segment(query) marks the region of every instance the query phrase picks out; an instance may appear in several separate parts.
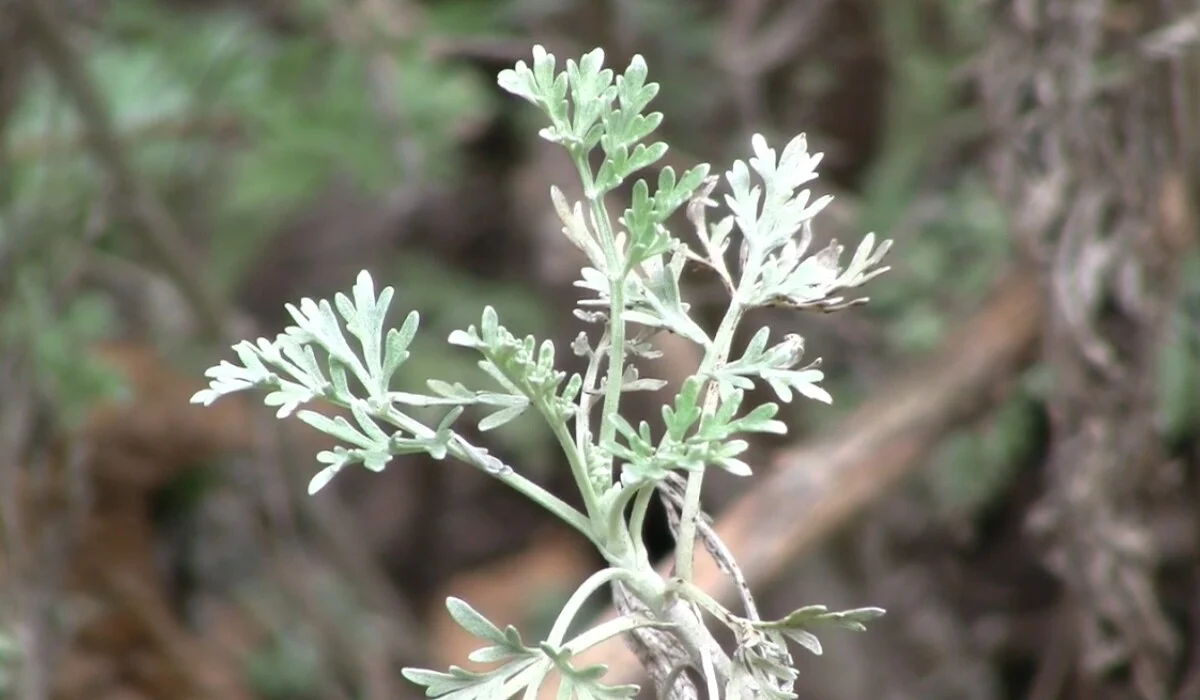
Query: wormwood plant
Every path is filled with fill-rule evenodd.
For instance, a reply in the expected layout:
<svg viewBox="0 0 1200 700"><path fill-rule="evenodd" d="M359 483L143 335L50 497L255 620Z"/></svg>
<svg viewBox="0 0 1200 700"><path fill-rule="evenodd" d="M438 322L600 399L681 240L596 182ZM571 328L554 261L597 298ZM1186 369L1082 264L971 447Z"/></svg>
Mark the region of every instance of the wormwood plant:
<svg viewBox="0 0 1200 700"><path fill-rule="evenodd" d="M785 403L797 395L830 403L816 362L801 366L804 342L794 334L772 342L768 328L758 329L743 352L733 357L733 337L748 310L768 305L832 312L858 302L837 296L886 270L878 266L889 245L868 234L844 268L836 241L810 255L812 218L830 201L801 187L814 178L820 154L809 154L803 134L777 154L760 135L752 138L749 164L737 160L726 174L728 215L712 225L705 218L718 182L702 164L679 175L664 167L654 188L641 178L633 184L631 205L612 223L607 196L625 180L660 159L668 146L644 141L661 123L662 114L644 111L658 91L638 56L620 76L603 67L603 51L595 50L556 73L554 57L536 46L532 68L523 62L499 75L500 86L541 108L551 123L539 135L566 148L583 183L584 201L571 203L557 187L550 194L567 236L588 258L578 285L589 293L576 313L600 331L578 336L570 349L589 361L583 375L557 371L553 344L511 335L489 305L477 326L451 333L449 343L476 351L495 386L484 390L428 379L428 393L393 392L390 380L406 359L420 319L414 310L399 328L383 328L393 289L381 289L362 271L350 295L287 306L296 324L272 340L243 341L234 347L241 364L223 363L206 371L211 385L191 399L207 405L222 395L250 388L267 388L265 400L282 418L316 397L348 409L351 420L300 409L298 418L345 443L316 457L326 466L310 482L314 493L350 464L380 471L397 455L424 452L439 460L451 455L511 486L587 537L609 563L570 596L545 640L530 644L511 626L501 629L460 599L447 600L453 620L486 644L469 657L492 670L404 671L432 697L489 700L533 696L552 671L560 678L558 698L626 698L638 692L636 686L604 684L604 666L577 667L571 658L610 637L630 633L643 658L678 658L668 673L655 676L661 691L689 681L684 667L699 670L711 698L791 698L795 674L786 639L819 655L821 646L813 630L827 625L862 630L863 622L884 613L875 607L832 613L822 606L806 606L778 620L761 620L735 563L702 518L700 499L705 472L714 467L744 476L752 472L741 457L752 433L785 433L774 403L744 407L744 392L762 381ZM454 430L468 406L483 410L480 430L494 430L532 408L550 425L582 496L582 511L553 495ZM639 375L631 359L652 356L651 335L666 330L698 344L704 360L662 412L662 426L631 425L620 413L624 393L662 388L665 382ZM730 292L729 308L713 336L691 318L679 284L684 266L690 261L712 268ZM649 502L658 492L678 526L674 574L663 578L651 564L641 534ZM692 584L692 555L697 534L738 585L744 611L734 612ZM567 632L587 598L611 583L623 614L568 639ZM666 230L665 221L684 206L696 238L690 246ZM737 645L730 656L716 642L702 613L731 630ZM431 411L442 418L429 426L413 416ZM735 227L742 238L736 255L727 255ZM588 157L597 147L605 156L597 169Z"/></svg>

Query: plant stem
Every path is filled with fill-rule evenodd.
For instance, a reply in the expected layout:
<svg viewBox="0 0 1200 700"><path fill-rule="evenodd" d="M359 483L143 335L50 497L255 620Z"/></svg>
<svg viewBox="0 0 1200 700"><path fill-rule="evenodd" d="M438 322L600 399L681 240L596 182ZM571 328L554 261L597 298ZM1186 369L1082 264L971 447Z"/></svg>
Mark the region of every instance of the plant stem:
<svg viewBox="0 0 1200 700"><path fill-rule="evenodd" d="M600 359L605 352L608 336L606 331L597 344L592 355L589 359L588 366L585 372L578 404L579 410L576 416L576 440L577 450L582 456L586 456L586 450L590 447L591 441L590 414L594 404L594 392L599 371Z"/></svg>
<svg viewBox="0 0 1200 700"><path fill-rule="evenodd" d="M732 662L705 624L694 605L674 596L665 607L664 618L675 625L675 633L693 660L699 661L707 654L712 661L718 680L723 682L730 677Z"/></svg>
<svg viewBox="0 0 1200 700"><path fill-rule="evenodd" d="M546 640L550 644L556 646L561 644L571 624L586 601L595 591L615 578L620 578L628 573L622 568L610 567L595 573L579 586L562 608Z"/></svg>
<svg viewBox="0 0 1200 700"><path fill-rule="evenodd" d="M555 516L578 531L599 548L603 544L596 541L591 523L587 516L553 494L514 471L510 471L496 476L499 480L541 506Z"/></svg>
<svg viewBox="0 0 1200 700"><path fill-rule="evenodd" d="M607 621L580 634L568 642L565 646L575 655L608 639L634 630L642 627L653 626L646 623L649 621L626 616ZM661 628L669 625L663 623L652 625Z"/></svg>
<svg viewBox="0 0 1200 700"><path fill-rule="evenodd" d="M610 445L615 438L616 423L610 418L618 414L622 387L625 345L625 330L622 316L625 304L624 293L624 277L617 274L610 274L610 321L611 325L609 349L609 363L602 412L599 445L603 446ZM613 259L618 256L614 252Z"/></svg>
<svg viewBox="0 0 1200 700"><path fill-rule="evenodd" d="M676 545L676 575L684 581L691 581L696 531L696 520L700 516L701 496L704 476L706 469L702 468L689 472L685 490L683 507L681 511L678 538Z"/></svg>
<svg viewBox="0 0 1200 700"><path fill-rule="evenodd" d="M688 473L680 519L678 538L676 544L676 575L685 581L691 581L697 520L700 515L702 486L706 468L700 468ZM718 331L697 373L702 379L708 377L727 361L731 348L734 333L747 309L735 294ZM715 411L718 398L718 384L709 377L703 412L707 416Z"/></svg>
<svg viewBox="0 0 1200 700"><path fill-rule="evenodd" d="M448 447L449 452L458 459L480 469L516 490L554 515L578 531L598 546L589 517L532 481L510 469L502 473L496 474L489 470L475 457L483 452L459 436L455 435ZM381 410L369 412L376 418L384 420L420 438L430 438L436 435L435 431L391 406L387 406Z"/></svg>
<svg viewBox="0 0 1200 700"><path fill-rule="evenodd" d="M575 448L575 443L567 429L566 424L546 410L542 412L566 456L575 481L583 499L587 515L593 524L599 525L604 522L603 515L593 483L588 473L584 454ZM598 539L603 536L601 527L594 527Z"/></svg>
<svg viewBox="0 0 1200 700"><path fill-rule="evenodd" d="M647 552L643 535L644 529L644 524L650 502L657 489L648 484L640 490L635 497L634 503L629 522L629 532L632 537L637 555L640 561L649 566L649 556Z"/></svg>
<svg viewBox="0 0 1200 700"><path fill-rule="evenodd" d="M705 591L691 582L685 581L680 581L674 584L674 589L684 598L689 600L703 608L707 612L728 625L734 622L735 616Z"/></svg>
<svg viewBox="0 0 1200 700"><path fill-rule="evenodd" d="M734 333L747 309L745 299L757 281L761 270L763 254L756 244L754 238L749 238L746 242L748 246L737 286L731 298L730 305L722 321L712 345L708 350L697 374L702 378L710 375L727 361L731 348ZM676 546L676 576L687 582L691 582L696 525L696 521L700 514L700 500L705 468L689 472L680 519L680 530ZM703 410L704 415L710 415L715 409L718 396L718 384L710 378Z"/></svg>
<svg viewBox="0 0 1200 700"><path fill-rule="evenodd" d="M597 444L602 447L611 444L615 437L616 427L610 417L618 414L620 401L625 353L625 330L623 316L625 305L625 279L627 274L622 253L618 248L616 239L602 194L596 192L594 179L586 153L572 153L573 159L578 170L589 207L591 222L604 253L610 296L609 319L608 368L601 419L600 436ZM611 484L612 476L610 472L607 483Z"/></svg>

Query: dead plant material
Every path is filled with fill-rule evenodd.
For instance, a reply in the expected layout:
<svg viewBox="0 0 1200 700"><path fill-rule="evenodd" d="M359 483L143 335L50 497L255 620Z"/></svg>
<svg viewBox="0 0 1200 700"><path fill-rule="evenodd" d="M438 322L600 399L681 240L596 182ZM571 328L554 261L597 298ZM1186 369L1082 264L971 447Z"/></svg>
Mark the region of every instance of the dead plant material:
<svg viewBox="0 0 1200 700"><path fill-rule="evenodd" d="M214 601L226 619L201 634L187 627L172 599L171 586L155 562L162 544L152 516L153 497L164 487L215 456L254 454L264 431L260 419L267 415L247 397L228 397L211 408L188 403L192 395L204 385L200 377L178 373L154 350L128 342L94 348L91 352L126 379L127 395L95 408L78 434L57 437L48 452L54 463L37 470L10 466L17 486L15 529L20 551L0 556L0 582L31 593L41 607L68 610L68 628L52 655L38 660L54 700L71 700L116 695L157 699L249 698L238 655L263 640L252 637L230 641L230 631L257 636L265 631L232 602ZM303 585L296 585L295 569L280 566L265 550L279 548L284 533L271 531L275 541L258 541L258 531L246 533L256 541L274 589L319 628L326 653L340 672L359 673L370 686L364 698L393 697L394 665L423 663L424 644L405 600L398 595L337 502L296 495L307 516L319 525L314 551L335 565L354 590L362 593L379 631L379 641L367 656L352 652L357 643L341 619L333 620ZM306 459L331 445L330 439L292 418L280 423L271 418L270 425L279 425L287 446ZM260 457L257 469L268 469Z"/></svg>
<svg viewBox="0 0 1200 700"><path fill-rule="evenodd" d="M66 462L73 455L69 445L84 445L82 468L76 473L63 464L49 464L39 479L27 468L16 468L17 502L26 557L0 565L0 574L30 578L46 563L36 558L48 546L62 553L62 599L54 604L66 612L70 632L59 655L49 661L50 697L65 700L123 695L146 698L250 698L237 665L216 646L187 629L170 604L165 584L155 565L155 539L150 500L154 491L210 455L249 444L245 406L233 400L214 411L187 403L199 383L179 379L146 348L126 345L100 348L96 354L126 377L130 392L129 400L97 408L79 435L64 437L48 452L51 461ZM75 495L82 492L89 496L82 501ZM87 482L81 491L77 478Z"/></svg>
<svg viewBox="0 0 1200 700"><path fill-rule="evenodd" d="M995 3L992 34L978 78L995 139L993 176L999 190L1017 216L1016 226L1029 251L1041 260L1047 310L1044 356L1055 382L1047 401L1053 438L1046 476L1047 491L1027 520L1050 568L1065 584L1075 655L1070 664L1082 697L1169 698L1182 647L1178 629L1165 615L1157 578L1163 555L1150 530L1156 514L1188 506L1186 489L1162 488L1173 472L1155 423L1157 358L1169 330L1183 249L1193 246L1197 222L1185 193L1193 191L1197 152L1192 134L1197 113L1195 41L1157 41L1165 35L1187 38L1195 16L1185 15L1187 3L1125 3L1100 0L1033 0L1019 3Z"/></svg>
<svg viewBox="0 0 1200 700"><path fill-rule="evenodd" d="M100 602L102 612L79 629L77 640L80 652L106 655L137 688L145 697L249 698L235 663L184 627L169 604L164 584L154 566L154 538L149 509L150 494L209 456L250 443L249 422L244 405L233 401L217 412L187 403L197 384L170 372L150 349L129 345L104 347L98 351L103 360L118 369L129 380L133 401L97 409L87 428L85 440L96 447L88 471L95 499L74 558L74 578L68 590ZM123 640L105 639L105 635L124 628L128 636Z"/></svg>

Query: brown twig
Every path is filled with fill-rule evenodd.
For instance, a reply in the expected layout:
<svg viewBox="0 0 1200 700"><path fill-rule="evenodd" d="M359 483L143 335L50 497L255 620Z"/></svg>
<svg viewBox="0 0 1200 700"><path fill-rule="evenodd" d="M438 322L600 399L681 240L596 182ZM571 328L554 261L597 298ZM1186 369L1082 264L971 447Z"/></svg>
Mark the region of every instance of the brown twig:
<svg viewBox="0 0 1200 700"><path fill-rule="evenodd" d="M709 516L703 513L697 524L697 532L717 567L725 574L731 577L748 619L756 622L761 619L752 595L751 588L733 555L716 532ZM666 482L659 487L659 494L665 505L671 532L679 533L679 522L684 500L684 478L672 472L667 478Z"/></svg>
<svg viewBox="0 0 1200 700"><path fill-rule="evenodd" d="M698 700L699 692L693 680L685 671L689 668L693 668L695 663L672 632L651 628L642 628L631 631L626 641L640 667L650 679L655 689L656 696L665 700ZM613 595L615 608L622 615L653 618L649 609L619 583L614 586Z"/></svg>
<svg viewBox="0 0 1200 700"><path fill-rule="evenodd" d="M236 664L219 652L190 636L171 614L161 598L161 590L130 572L109 568L102 571L100 582L102 590L137 621L140 631L153 641L154 648L171 662L171 668L177 671L186 682L188 690L181 695L185 698L221 697L236 700L249 700L250 695L235 670Z"/></svg>
<svg viewBox="0 0 1200 700"><path fill-rule="evenodd" d="M35 419L36 397L23 354L7 348L4 359L0 364L0 384L5 387L6 399L0 411L0 453L8 456L7 463L0 464L0 529L3 533L4 556L0 564L8 570L4 582L5 609L0 614L4 620L16 622L24 632L22 645L26 650L43 647L46 630L43 605L38 605L38 583L34 572L30 572L32 524L28 522L28 510L22 502L21 471L18 461L27 448L30 430ZM50 670L39 654L34 654L22 671L22 699L27 700L40 700L49 696Z"/></svg>
<svg viewBox="0 0 1200 700"><path fill-rule="evenodd" d="M1150 3L1124 18L1109 1L1034 0L1024 3L987 2L992 34L981 56L978 86L995 145L990 154L992 181L1007 209L1018 213L1014 224L1050 263L1043 272L1048 293L1044 361L1055 382L1044 398L1052 439L1042 474L1043 491L1027 516L1028 536L1038 545L1044 565L1063 583L1063 599L1074 607L1071 623L1074 682L1114 695L1152 699L1168 697L1177 682L1186 633L1163 597L1163 554L1152 542L1152 515L1179 504L1195 509L1178 490L1158 487L1174 469L1162 440L1161 350L1172 337L1186 251L1195 239L1194 184L1194 129L1188 118L1196 114L1194 60L1182 61L1185 47L1195 39L1186 3ZM1099 60L1123 67L1118 71L1099 70Z"/></svg>

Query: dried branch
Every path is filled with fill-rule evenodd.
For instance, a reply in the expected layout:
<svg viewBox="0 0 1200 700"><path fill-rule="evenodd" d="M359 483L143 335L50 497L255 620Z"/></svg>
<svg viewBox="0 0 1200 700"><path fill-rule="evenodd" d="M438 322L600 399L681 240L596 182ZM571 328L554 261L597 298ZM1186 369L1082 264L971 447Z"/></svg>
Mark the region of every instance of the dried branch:
<svg viewBox="0 0 1200 700"><path fill-rule="evenodd" d="M1054 440L1044 473L1045 493L1029 515L1028 527L1043 549L1046 566L1064 583L1066 603L1074 607L1070 628L1076 648L1073 670L1079 683L1111 686L1115 694L1149 699L1169 697L1185 646L1160 594L1163 551L1153 543L1150 521L1176 504L1194 508L1178 491L1155 487L1171 469L1161 443L1157 373L1163 345L1169 336L1185 251L1195 243L1196 219L1189 201L1195 185L1195 59L1179 60L1184 49L1196 41L1195 14L1185 14L1184 3L1151 3L1124 22L1115 22L1117 2L1034 0L1016 8L1007 3L990 3L994 18L978 81L994 134L993 180L1011 210L1019 212L1017 229L1045 254L1047 301L1045 361L1056 381L1046 400ZM1121 68L1106 73L1101 64Z"/></svg>
<svg viewBox="0 0 1200 700"><path fill-rule="evenodd" d="M693 666L692 658L673 633L651 628L633 630L625 640L641 668L649 678L655 690L655 697L671 700L699 700L698 690L692 679L684 670ZM615 609L622 615L649 617L651 612L621 585L617 584L614 588L613 594Z"/></svg>

